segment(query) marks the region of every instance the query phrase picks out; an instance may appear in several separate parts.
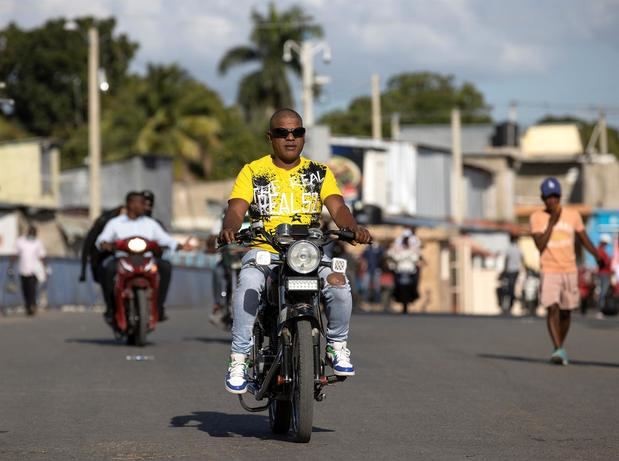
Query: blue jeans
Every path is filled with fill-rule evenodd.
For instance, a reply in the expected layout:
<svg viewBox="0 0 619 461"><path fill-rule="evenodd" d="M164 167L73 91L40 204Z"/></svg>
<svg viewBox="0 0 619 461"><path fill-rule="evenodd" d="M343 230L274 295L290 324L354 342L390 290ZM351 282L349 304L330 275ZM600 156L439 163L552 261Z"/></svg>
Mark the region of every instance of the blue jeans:
<svg viewBox="0 0 619 461"><path fill-rule="evenodd" d="M598 307L601 312L605 308L606 297L610 287L610 274L599 274L598 277L600 290L599 294Z"/></svg>
<svg viewBox="0 0 619 461"><path fill-rule="evenodd" d="M253 327L266 285L266 280L270 273L276 266L257 266L254 261L258 249L253 249L244 255L237 288L234 292L232 301L234 312L234 316L232 332L233 338L231 349L232 353L249 354L252 347L252 339ZM322 294L328 322L326 336L328 342L341 342L347 340L352 309L352 297L349 283L347 278L345 285L335 286L328 283L327 278L332 272L331 267L319 267L319 275L324 283ZM277 259L278 255L272 254L272 259ZM325 256L322 261L330 261Z"/></svg>

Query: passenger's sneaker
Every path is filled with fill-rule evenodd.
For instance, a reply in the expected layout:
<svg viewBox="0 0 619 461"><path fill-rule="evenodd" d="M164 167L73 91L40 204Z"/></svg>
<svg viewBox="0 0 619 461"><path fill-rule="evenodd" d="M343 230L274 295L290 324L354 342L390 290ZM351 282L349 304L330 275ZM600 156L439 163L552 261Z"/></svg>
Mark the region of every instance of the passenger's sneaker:
<svg viewBox="0 0 619 461"><path fill-rule="evenodd" d="M355 374L354 367L350 360L350 350L346 347L347 343L345 342L333 342L326 345L326 357L327 361L334 371L334 374L338 376L354 376Z"/></svg>
<svg viewBox="0 0 619 461"><path fill-rule="evenodd" d="M234 394L243 394L247 392L247 386L248 382L247 375L247 359L246 355L233 353L230 361L228 371L226 376L225 385L227 391Z"/></svg>
<svg viewBox="0 0 619 461"><path fill-rule="evenodd" d="M563 348L559 348L555 350L550 359L552 363L560 365L568 365L569 362L568 359L566 351Z"/></svg>

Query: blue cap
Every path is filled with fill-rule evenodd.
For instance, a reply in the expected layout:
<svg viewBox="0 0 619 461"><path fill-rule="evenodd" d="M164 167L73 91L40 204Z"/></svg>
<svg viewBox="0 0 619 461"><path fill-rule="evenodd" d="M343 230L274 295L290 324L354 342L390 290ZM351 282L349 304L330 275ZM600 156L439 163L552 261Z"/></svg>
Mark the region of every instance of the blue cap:
<svg viewBox="0 0 619 461"><path fill-rule="evenodd" d="M550 177L545 179L542 183L540 187L542 198L546 198L553 195L561 196L561 187L559 182L555 177Z"/></svg>

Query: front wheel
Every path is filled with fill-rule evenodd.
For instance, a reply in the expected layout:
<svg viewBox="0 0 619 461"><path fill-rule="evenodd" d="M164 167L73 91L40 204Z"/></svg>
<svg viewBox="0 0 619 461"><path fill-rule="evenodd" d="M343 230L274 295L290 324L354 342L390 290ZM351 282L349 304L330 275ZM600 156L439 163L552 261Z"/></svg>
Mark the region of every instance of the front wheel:
<svg viewBox="0 0 619 461"><path fill-rule="evenodd" d="M314 366L313 353L312 326L310 321L302 320L297 323L296 333L293 339L293 375L292 423L293 437L296 442L307 443L311 437L313 425L314 381Z"/></svg>
<svg viewBox="0 0 619 461"><path fill-rule="evenodd" d="M135 310L138 316L136 324L135 339L135 344L140 347L146 346L146 337L148 329L150 308L149 309L150 304L147 295L146 290L142 289L138 289L135 293L134 301L136 305Z"/></svg>
<svg viewBox="0 0 619 461"><path fill-rule="evenodd" d="M282 400L277 400L273 399L269 406L269 420L271 429L274 434L286 434L289 430L292 417L292 404L290 401Z"/></svg>

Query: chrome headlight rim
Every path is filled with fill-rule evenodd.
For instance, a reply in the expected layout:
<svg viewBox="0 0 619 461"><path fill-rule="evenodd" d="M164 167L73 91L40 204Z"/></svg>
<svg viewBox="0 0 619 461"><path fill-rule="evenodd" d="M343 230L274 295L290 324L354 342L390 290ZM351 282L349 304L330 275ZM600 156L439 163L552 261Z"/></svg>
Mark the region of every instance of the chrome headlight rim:
<svg viewBox="0 0 619 461"><path fill-rule="evenodd" d="M288 250L286 256L286 262L289 268L300 274L308 274L314 271L319 267L321 260L321 251L317 245L307 240L300 240L293 243ZM298 257L298 253L302 247L311 248L317 261L311 265L306 267L303 267L294 259Z"/></svg>

